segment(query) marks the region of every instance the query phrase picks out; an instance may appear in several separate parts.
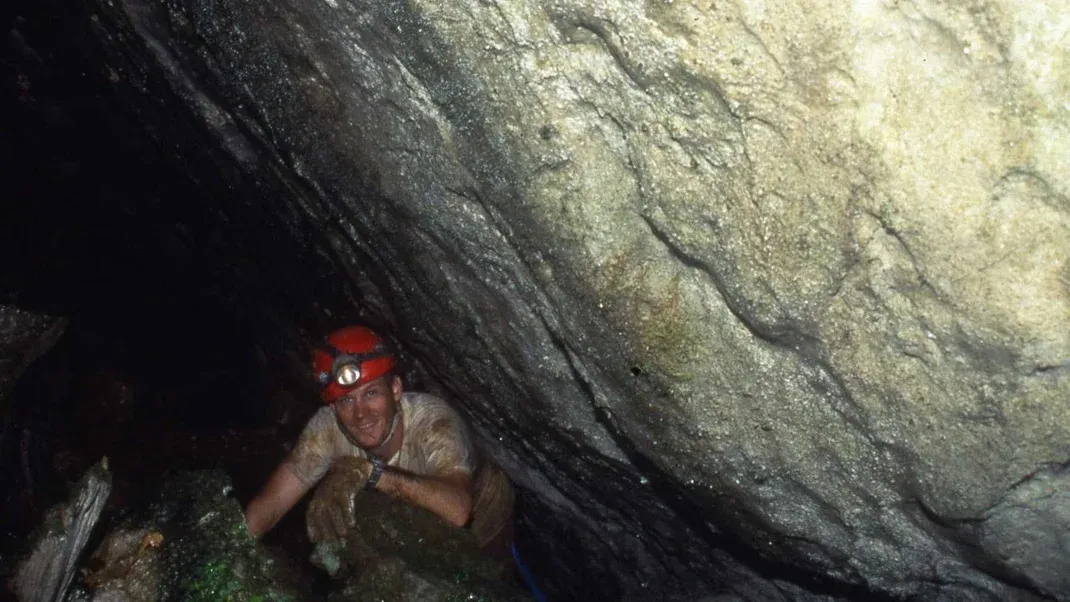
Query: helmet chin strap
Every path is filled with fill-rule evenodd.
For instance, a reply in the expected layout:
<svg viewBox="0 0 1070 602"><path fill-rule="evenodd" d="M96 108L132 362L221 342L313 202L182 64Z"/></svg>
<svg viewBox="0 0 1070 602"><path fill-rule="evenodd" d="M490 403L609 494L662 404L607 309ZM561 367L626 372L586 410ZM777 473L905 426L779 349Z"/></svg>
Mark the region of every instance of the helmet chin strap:
<svg viewBox="0 0 1070 602"><path fill-rule="evenodd" d="M335 409L334 414L339 428L348 441L355 446L363 450L371 455L376 455L356 441L342 421ZM387 444L395 434L401 414L401 409L399 405L392 421L390 430L387 435L376 447L381 447Z"/></svg>
<svg viewBox="0 0 1070 602"><path fill-rule="evenodd" d="M385 438L377 447L382 447L389 443L394 435L401 416L401 411L400 404L395 412L394 417L392 421L390 430Z"/></svg>

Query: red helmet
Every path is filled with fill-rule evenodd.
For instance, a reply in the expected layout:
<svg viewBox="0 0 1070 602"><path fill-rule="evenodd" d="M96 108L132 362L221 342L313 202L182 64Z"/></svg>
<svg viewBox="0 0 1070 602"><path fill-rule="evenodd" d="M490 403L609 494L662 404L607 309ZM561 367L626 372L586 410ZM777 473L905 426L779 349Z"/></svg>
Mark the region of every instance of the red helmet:
<svg viewBox="0 0 1070 602"><path fill-rule="evenodd" d="M328 336L324 344L319 348L315 349L313 357L313 368L315 376L321 387L321 399L328 404L343 396L351 390L374 380L390 372L396 366L396 359L386 342L373 331L363 326L350 326L335 331Z"/></svg>

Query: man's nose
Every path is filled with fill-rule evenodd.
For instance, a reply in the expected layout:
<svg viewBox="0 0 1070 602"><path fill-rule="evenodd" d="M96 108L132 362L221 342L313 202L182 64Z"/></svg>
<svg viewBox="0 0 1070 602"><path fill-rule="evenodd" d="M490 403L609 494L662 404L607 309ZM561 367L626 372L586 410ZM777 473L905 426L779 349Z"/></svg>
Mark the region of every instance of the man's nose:
<svg viewBox="0 0 1070 602"><path fill-rule="evenodd" d="M354 418L359 420L364 418L367 412L366 407L362 404L355 400L351 404L351 411Z"/></svg>

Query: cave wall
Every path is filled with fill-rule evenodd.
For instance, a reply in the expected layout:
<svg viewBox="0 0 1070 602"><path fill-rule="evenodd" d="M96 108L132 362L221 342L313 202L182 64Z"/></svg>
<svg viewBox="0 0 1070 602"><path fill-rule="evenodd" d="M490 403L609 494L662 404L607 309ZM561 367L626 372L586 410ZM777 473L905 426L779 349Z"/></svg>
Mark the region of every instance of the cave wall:
<svg viewBox="0 0 1070 602"><path fill-rule="evenodd" d="M1068 157L1070 75L1065 44L1070 15L1055 2L884 3L544 2L240 2L127 0L92 4L84 16L114 92L132 107L159 107L146 123L168 122L158 114L177 100L189 121L234 178L266 192L260 239L225 251L227 271L243 256L264 282L272 282L271 233L301 234L328 279L344 275L344 290L295 306L316 318L281 316L279 324L351 314L385 325L458 401L523 490L527 544L553 592L631 599L726 592L751 600L867 596L979 599L1068 599L1067 494L1070 303ZM236 208L214 199L232 217L257 215L255 194Z"/></svg>
<svg viewBox="0 0 1070 602"><path fill-rule="evenodd" d="M65 319L55 316L24 310L9 304L0 304L0 408L5 407L12 388L19 377L36 360L50 349L62 335L67 324Z"/></svg>

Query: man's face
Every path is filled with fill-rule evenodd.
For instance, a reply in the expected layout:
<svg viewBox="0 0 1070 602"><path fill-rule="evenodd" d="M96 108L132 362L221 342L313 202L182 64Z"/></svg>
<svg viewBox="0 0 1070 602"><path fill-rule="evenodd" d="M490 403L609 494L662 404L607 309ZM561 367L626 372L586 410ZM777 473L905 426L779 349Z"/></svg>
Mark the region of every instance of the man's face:
<svg viewBox="0 0 1070 602"><path fill-rule="evenodd" d="M385 443L398 408L401 392L401 380L395 376L384 376L358 387L333 403L334 409L341 422L357 444L366 449L373 449Z"/></svg>

